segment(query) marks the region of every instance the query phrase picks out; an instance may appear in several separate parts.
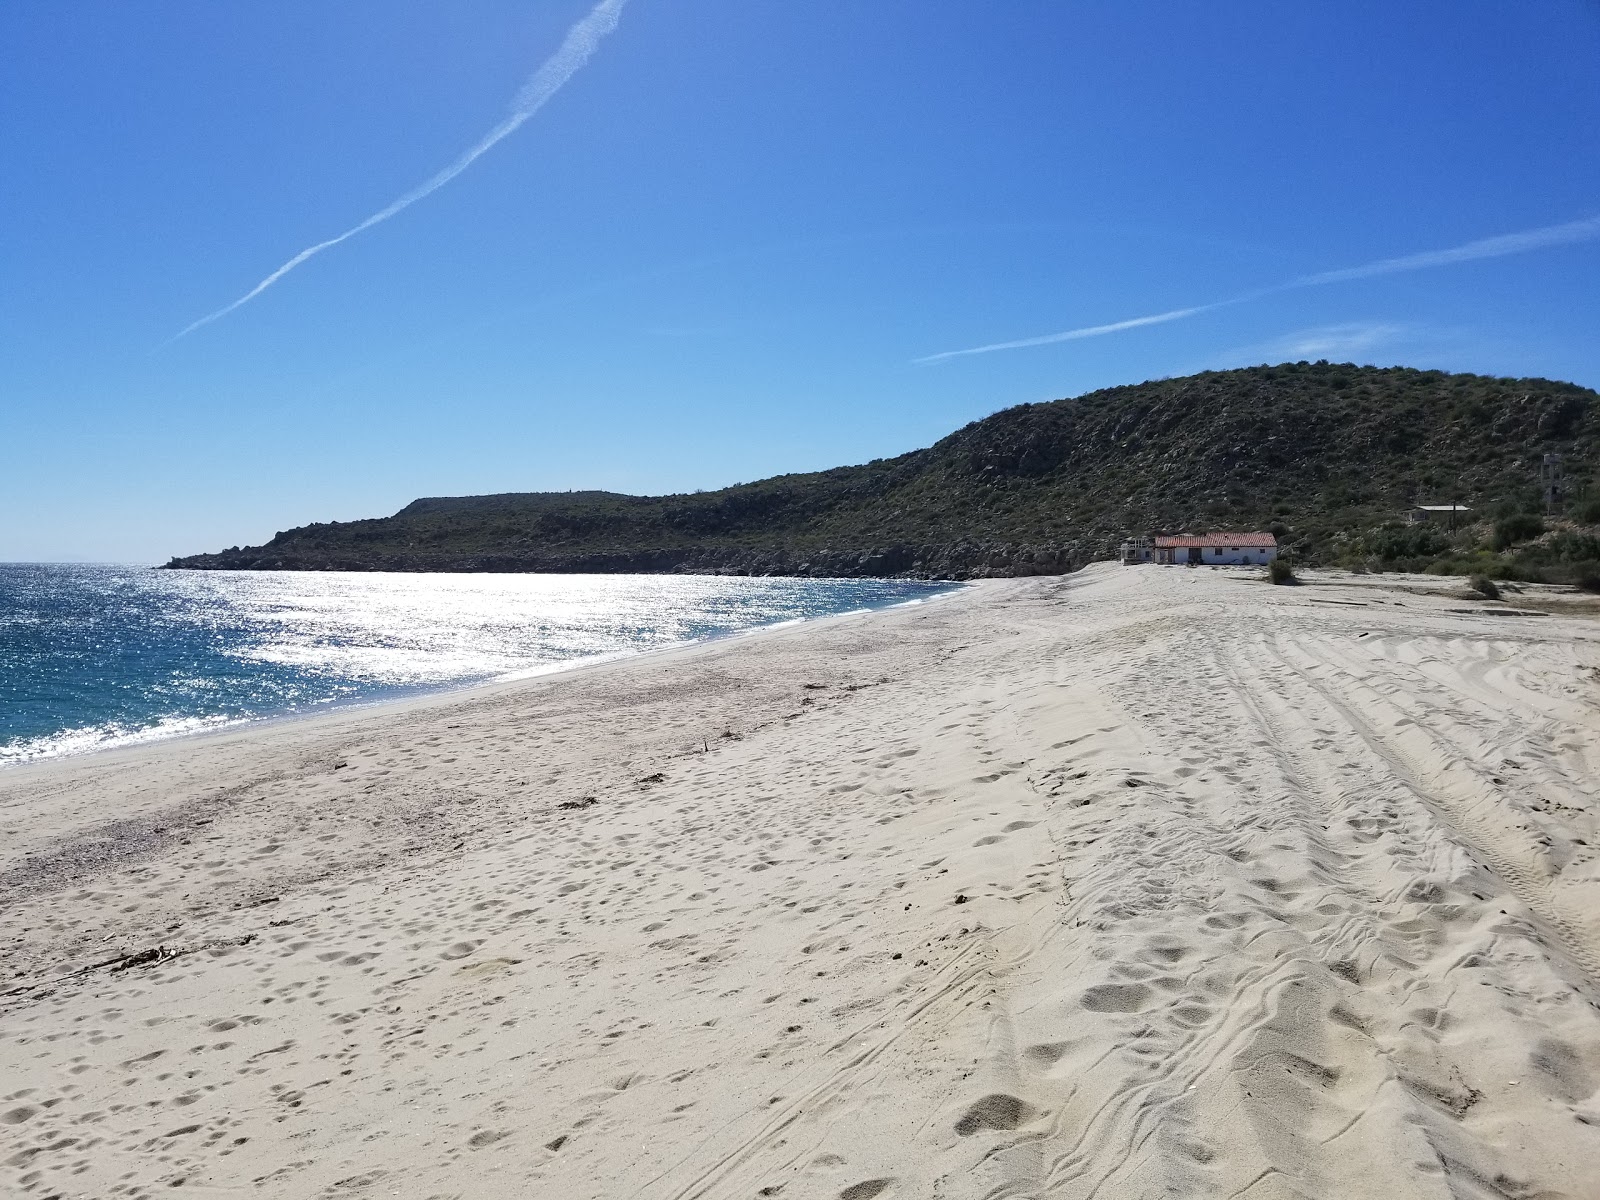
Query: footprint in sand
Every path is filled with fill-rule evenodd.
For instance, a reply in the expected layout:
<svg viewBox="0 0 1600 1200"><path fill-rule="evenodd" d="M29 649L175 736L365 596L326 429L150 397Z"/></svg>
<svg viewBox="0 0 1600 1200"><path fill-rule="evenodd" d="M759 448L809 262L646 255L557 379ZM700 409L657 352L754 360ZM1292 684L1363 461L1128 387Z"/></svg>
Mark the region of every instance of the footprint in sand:
<svg viewBox="0 0 1600 1200"><path fill-rule="evenodd" d="M1151 991L1146 985L1136 984L1109 984L1092 987L1085 991L1080 1001L1083 1007L1091 1011L1133 1013L1143 1009L1151 998Z"/></svg>
<svg viewBox="0 0 1600 1200"><path fill-rule="evenodd" d="M1020 1098L1004 1093L993 1093L983 1097L968 1108L955 1125L955 1131L959 1136L966 1137L985 1129L1002 1130L1014 1130L1034 1116L1036 1111Z"/></svg>
<svg viewBox="0 0 1600 1200"><path fill-rule="evenodd" d="M1065 1054L1068 1048L1066 1043L1041 1043L1028 1046L1024 1051L1024 1057L1033 1065L1041 1069L1046 1069L1056 1064Z"/></svg>

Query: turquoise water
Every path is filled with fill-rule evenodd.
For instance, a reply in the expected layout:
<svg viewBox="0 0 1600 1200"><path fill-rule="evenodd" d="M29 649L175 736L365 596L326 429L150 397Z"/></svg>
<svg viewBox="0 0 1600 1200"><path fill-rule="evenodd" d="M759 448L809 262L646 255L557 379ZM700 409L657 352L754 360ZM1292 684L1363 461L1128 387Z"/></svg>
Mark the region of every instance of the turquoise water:
<svg viewBox="0 0 1600 1200"><path fill-rule="evenodd" d="M923 600L953 586L904 581L633 575L450 575L307 572L169 572L140 567L0 564L0 765L118 746L267 718L535 674L777 624Z"/></svg>

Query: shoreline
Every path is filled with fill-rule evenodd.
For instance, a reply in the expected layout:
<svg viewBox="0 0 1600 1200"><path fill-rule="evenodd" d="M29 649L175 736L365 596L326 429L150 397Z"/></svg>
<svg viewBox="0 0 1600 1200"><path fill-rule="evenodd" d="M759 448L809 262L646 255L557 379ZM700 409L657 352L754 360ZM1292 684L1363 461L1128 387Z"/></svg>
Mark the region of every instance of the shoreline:
<svg viewBox="0 0 1600 1200"><path fill-rule="evenodd" d="M397 724L447 720L453 709L481 709L532 701L550 689L616 680L624 690L632 673L692 668L700 659L766 643L804 645L809 636L821 636L842 626L877 618L883 622L933 607L936 600L954 604L1015 581L989 580L959 584L921 600L762 627L648 650L516 680L498 680L406 697L339 706L326 711L269 718L132 745L15 764L0 770L0 832L22 833L11 809L11 798L36 792L80 795L129 770L165 775L193 756L225 761L230 753L271 759L280 747L305 754L305 747L337 746L353 738L380 737ZM94 810L79 817L80 822L138 822L146 817L145 807L106 818ZM230 779L210 790L224 791L235 785ZM14 836L10 848L15 855L23 840ZM0 868L0 890L7 876ZM323 759L334 751L317 751Z"/></svg>
<svg viewBox="0 0 1600 1200"><path fill-rule="evenodd" d="M973 583L957 581L928 581L942 586L924 597L816 617L797 618L718 633L640 650L627 650L507 673L491 678L432 687L424 684L404 695L373 696L343 701L333 700L303 711L289 711L226 719L208 727L143 736L135 735L126 741L79 750L0 761L0 781L23 769L145 749L273 727L281 724L319 720L357 712L372 712L389 708L444 699L494 687L505 686L636 660L644 657L684 652L700 646L848 617L870 615L928 603L958 594ZM207 718L162 718L166 720L203 720ZM70 731L64 730L52 736L58 737Z"/></svg>
<svg viewBox="0 0 1600 1200"><path fill-rule="evenodd" d="M23 1194L398 1196L409 1200L640 1196L645 1200L1033 1195L1435 1196L1458 1184L1580 1200L1600 1144L1600 622L1561 614L1533 620L1391 579L1310 573L1303 587L1276 588L1239 573L1101 565L1064 577L991 580L919 605L854 614L415 701L67 760L0 773L0 1076L0 1177Z"/></svg>

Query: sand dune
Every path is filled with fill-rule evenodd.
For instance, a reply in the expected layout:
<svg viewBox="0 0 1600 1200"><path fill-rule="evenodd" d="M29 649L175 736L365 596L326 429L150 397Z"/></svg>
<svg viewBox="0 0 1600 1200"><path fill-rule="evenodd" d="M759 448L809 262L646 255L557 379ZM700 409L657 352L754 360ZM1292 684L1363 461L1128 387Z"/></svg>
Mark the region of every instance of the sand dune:
<svg viewBox="0 0 1600 1200"><path fill-rule="evenodd" d="M25 1196L260 1195L278 1197L1161 1197L1600 1197L1600 622L1572 616L1517 616L1392 577L1324 577L1304 588L1271 588L1240 573L1098 566L1066 579L995 581L917 608L848 618L458 696L9 771L1 775L0 1188Z"/></svg>

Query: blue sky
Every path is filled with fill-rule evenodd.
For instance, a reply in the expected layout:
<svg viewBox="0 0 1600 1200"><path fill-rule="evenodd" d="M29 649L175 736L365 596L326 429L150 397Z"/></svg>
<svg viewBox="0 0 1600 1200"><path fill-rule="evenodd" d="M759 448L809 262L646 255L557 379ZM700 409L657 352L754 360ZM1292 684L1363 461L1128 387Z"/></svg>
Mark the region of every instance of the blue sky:
<svg viewBox="0 0 1600 1200"><path fill-rule="evenodd" d="M300 265L247 304L173 341L182 330L240 297L298 252L350 229L455 161L506 118L521 88L594 6L578 2L28 2L0 7L0 162L0 559L146 561L261 539L303 522L385 514L422 495L597 487L640 493L689 490L900 453L1004 406L1210 367L1318 357L1600 382L1600 231L1570 227L1600 214L1600 5L1590 2L1249 3L628 0L618 25L538 112L430 196ZM1557 225L1569 231L1516 251L1258 293L1319 274ZM930 357L1241 298L1250 299L1119 332L972 355Z"/></svg>

